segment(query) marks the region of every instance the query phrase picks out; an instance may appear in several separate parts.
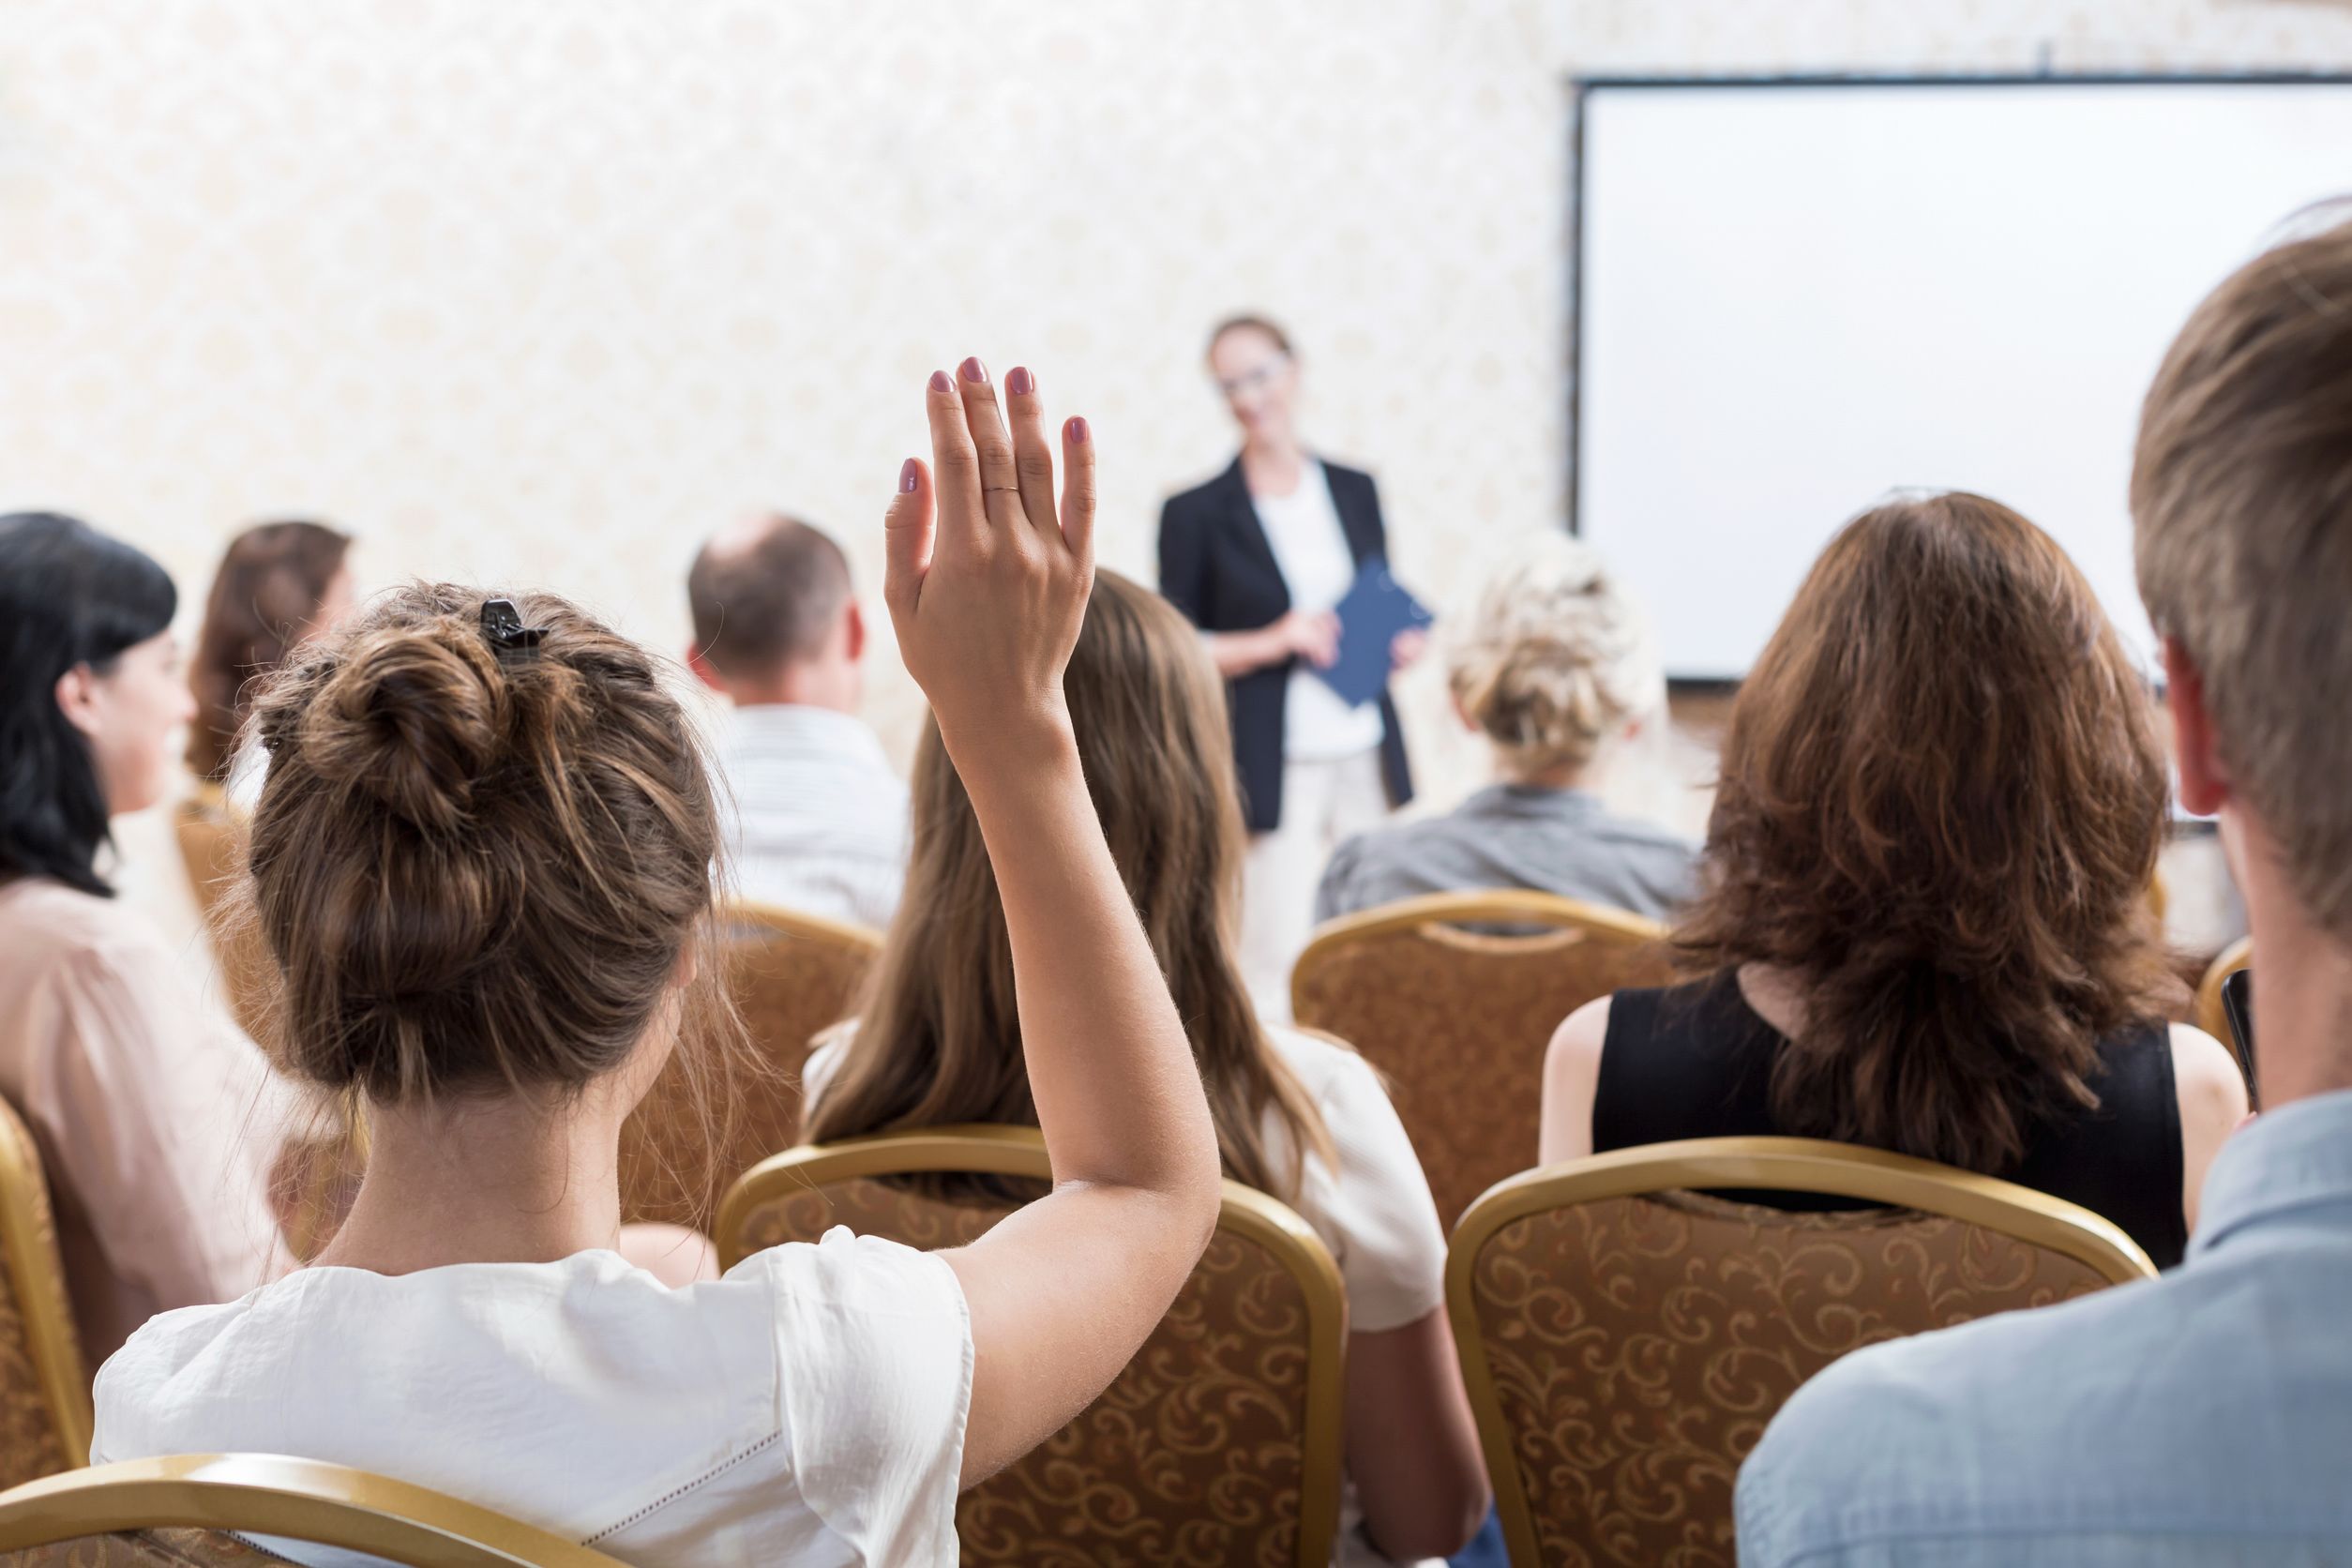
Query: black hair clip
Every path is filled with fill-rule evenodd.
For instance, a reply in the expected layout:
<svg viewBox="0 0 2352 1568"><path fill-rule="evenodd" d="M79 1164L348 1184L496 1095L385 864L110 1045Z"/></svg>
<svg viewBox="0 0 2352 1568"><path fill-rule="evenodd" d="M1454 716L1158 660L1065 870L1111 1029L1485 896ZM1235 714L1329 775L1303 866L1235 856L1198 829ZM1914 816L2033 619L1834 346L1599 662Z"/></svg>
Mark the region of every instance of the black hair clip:
<svg viewBox="0 0 2352 1568"><path fill-rule="evenodd" d="M483 603L480 617L483 633L495 647L502 651L535 649L545 633L545 628L525 626L516 606L510 599L491 598Z"/></svg>

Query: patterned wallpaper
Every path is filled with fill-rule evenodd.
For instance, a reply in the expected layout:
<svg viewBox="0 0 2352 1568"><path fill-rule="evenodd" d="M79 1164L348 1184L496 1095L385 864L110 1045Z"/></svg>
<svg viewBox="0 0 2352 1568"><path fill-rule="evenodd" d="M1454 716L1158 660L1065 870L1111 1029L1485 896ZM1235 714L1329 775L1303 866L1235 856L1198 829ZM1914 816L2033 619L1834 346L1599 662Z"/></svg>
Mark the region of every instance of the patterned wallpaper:
<svg viewBox="0 0 2352 1568"><path fill-rule="evenodd" d="M0 504L69 506L156 550L196 599L225 535L264 514L319 514L359 531L366 580L430 573L556 587L668 648L686 636L680 578L699 537L747 507L783 506L832 527L878 589L881 510L900 458L919 446L922 376L967 353L1037 369L1055 413L1087 413L1103 443L1106 561L1148 575L1158 500L1224 464L1230 436L1199 360L1204 326L1232 308L1262 307L1290 324L1304 354L1313 440L1380 473L1402 576L1444 599L1497 540L1561 515L1567 78L1579 71L2352 67L2352 8L2337 0L1107 0L1078 8L985 0L899 0L865 6L697 0L12 0L0 8ZM1406 706L1435 795L1459 794L1478 772L1428 668L1409 681ZM910 748L920 700L884 651L869 705L895 751Z"/></svg>

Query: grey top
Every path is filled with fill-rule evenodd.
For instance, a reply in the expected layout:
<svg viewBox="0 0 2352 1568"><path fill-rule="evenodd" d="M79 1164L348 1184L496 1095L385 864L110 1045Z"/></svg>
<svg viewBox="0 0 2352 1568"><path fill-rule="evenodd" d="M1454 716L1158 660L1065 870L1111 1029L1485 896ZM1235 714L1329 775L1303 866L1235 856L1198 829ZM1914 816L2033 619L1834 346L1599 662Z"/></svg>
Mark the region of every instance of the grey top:
<svg viewBox="0 0 2352 1568"><path fill-rule="evenodd" d="M1500 783L1474 793L1447 815L1378 828L1345 841L1333 856L1317 892L1316 915L1319 922L1410 897L1440 892L1511 888L1541 891L1666 920L1696 887L1696 847L1660 827L1610 815L1599 798L1586 792Z"/></svg>

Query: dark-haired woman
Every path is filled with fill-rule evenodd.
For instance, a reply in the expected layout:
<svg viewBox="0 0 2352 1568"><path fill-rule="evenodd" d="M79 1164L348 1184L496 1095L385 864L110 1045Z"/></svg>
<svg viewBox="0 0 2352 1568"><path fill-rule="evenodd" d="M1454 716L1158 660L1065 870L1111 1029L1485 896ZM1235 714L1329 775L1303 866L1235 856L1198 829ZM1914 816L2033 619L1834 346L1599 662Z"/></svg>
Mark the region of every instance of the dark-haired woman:
<svg viewBox="0 0 2352 1568"><path fill-rule="evenodd" d="M1699 895L1678 931L1678 945L1705 976L1674 988L1623 992L1578 1010L1555 1035L1547 1061L1541 1152L1546 1161L1682 1138L1782 1133L1867 1144L2005 1178L2088 1207L2124 1228L2161 1267L2180 1261L2209 1161L2248 1108L2243 1081L2222 1046L2194 1029L2163 1021L2169 979L2147 895L2164 834L2166 778L2144 686L2079 570L2046 535L2005 505L1956 492L1885 505L1852 520L1822 553L1739 695L1727 731Z"/></svg>
<svg viewBox="0 0 2352 1568"><path fill-rule="evenodd" d="M156 805L173 776L171 740L194 709L170 628L176 595L163 569L140 551L64 517L25 513L0 519L0 1092L34 1129L56 1202L60 1240L83 1352L95 1365L158 1310L237 1298L284 1263L268 1199L268 1168L291 1108L257 1048L201 1004L160 931L115 900L98 863L113 817Z"/></svg>
<svg viewBox="0 0 2352 1568"><path fill-rule="evenodd" d="M199 780L226 788L238 806L249 812L260 791L261 770L257 765L233 775L233 764L240 761L239 738L254 686L304 641L333 627L353 606L355 583L348 560L352 537L313 520L286 520L248 527L231 541L213 580L190 666L189 683L200 706L189 734L187 762Z"/></svg>

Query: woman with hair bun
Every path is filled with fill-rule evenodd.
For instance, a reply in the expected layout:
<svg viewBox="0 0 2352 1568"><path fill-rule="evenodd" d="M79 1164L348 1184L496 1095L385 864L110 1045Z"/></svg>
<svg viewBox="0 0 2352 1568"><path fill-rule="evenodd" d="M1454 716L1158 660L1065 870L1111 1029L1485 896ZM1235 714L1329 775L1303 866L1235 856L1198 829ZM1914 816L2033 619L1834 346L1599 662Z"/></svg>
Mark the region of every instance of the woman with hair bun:
<svg viewBox="0 0 2352 1568"><path fill-rule="evenodd" d="M1611 814L1595 791L1621 747L1665 714L1665 685L1646 620L1590 547L1560 535L1540 535L1520 546L1490 575L1465 613L1450 617L1444 638L1449 683L1457 715L1489 741L1496 781L1444 816L1375 829L1342 843L1324 872L1316 898L1319 922L1415 895L1458 890L1524 887L1663 919L1694 887L1696 847L1661 828Z"/></svg>
<svg viewBox="0 0 2352 1568"><path fill-rule="evenodd" d="M1091 809L1062 681L1093 577L1093 447L1083 419L1063 427L1061 501L1033 375L1008 377L1009 434L986 370L971 359L927 394L937 472L910 458L887 518L886 604L986 838L1013 958L1026 1067L1057 1185L969 1247L933 1255L846 1231L755 1254L723 1277L671 1289L620 1254L619 1132L674 1050L696 1071L744 1041L709 951L720 825L709 768L656 659L563 599L434 585L395 592L280 672L254 711L270 766L252 826L251 878L261 925L284 976L288 1068L366 1104L370 1160L349 1218L317 1262L230 1305L164 1314L137 1334L98 1378L94 1458L254 1450L343 1463L454 1494L628 1560L654 1564L951 1562L957 1491L1018 1457L1097 1395L1154 1327L1208 1244L1220 1198L1217 1142L1184 1028Z"/></svg>
<svg viewBox="0 0 2352 1568"><path fill-rule="evenodd" d="M1894 501L1852 520L1817 560L1737 698L1726 736L1700 891L1678 926L1677 945L1698 977L1675 988L1624 991L1582 1007L1559 1029L1547 1054L1541 1147L1545 1162L1683 1138L1787 1134L1873 1146L2014 1181L2092 1209L2127 1230L2161 1267L2181 1260L2208 1162L2247 1111L2244 1080L2217 1041L2164 1015L2176 990L2147 896L2164 832L2167 782L2148 690L2079 570L2053 540L2017 512L1978 495L1953 493Z"/></svg>
<svg viewBox="0 0 2352 1568"><path fill-rule="evenodd" d="M288 1263L268 1199L270 1168L294 1108L253 1044L201 1003L161 931L116 900L99 863L113 818L154 807L170 788L172 738L195 711L170 627L178 598L169 576L144 553L62 515L23 514L0 518L0 1093L32 1128L56 1205L59 1241L83 1351L102 1360L156 1311L235 1299Z"/></svg>

